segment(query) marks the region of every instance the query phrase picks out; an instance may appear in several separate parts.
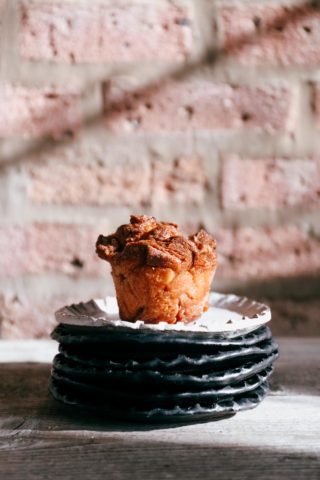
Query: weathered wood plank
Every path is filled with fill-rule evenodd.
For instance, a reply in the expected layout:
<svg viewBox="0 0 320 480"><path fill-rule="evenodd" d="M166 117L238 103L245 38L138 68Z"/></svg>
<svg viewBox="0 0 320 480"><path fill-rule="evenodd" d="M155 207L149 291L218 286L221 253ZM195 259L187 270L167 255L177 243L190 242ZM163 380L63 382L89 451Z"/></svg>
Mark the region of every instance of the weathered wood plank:
<svg viewBox="0 0 320 480"><path fill-rule="evenodd" d="M208 445L203 446L180 443L175 445L168 442L159 443L144 441L132 442L124 439L118 442L100 442L94 441L85 443L70 439L69 443L49 442L37 445L32 445L27 449L22 450L15 448L9 453L0 451L1 473L5 479L76 479L110 479L114 480L149 479L211 479L216 478L244 480L266 480L275 479L292 480L319 479L319 457L314 454L301 454L266 449Z"/></svg>
<svg viewBox="0 0 320 480"><path fill-rule="evenodd" d="M150 479L179 478L189 479L206 478L269 479L320 479L320 397L319 393L320 377L320 341L316 339L280 339L280 356L272 382L273 390L270 396L255 410L240 413L229 419L196 424L152 426L119 423L59 404L48 395L47 391L52 353L47 352L48 363L0 363L0 479L43 479L70 478ZM21 354L11 358L22 359Z"/></svg>

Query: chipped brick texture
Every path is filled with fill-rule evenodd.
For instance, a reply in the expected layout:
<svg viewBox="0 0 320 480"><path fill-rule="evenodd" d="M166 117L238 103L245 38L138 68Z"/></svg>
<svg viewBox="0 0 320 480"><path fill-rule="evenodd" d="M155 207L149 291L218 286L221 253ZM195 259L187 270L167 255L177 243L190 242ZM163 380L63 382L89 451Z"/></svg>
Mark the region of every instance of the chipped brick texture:
<svg viewBox="0 0 320 480"><path fill-rule="evenodd" d="M182 204L195 204L199 205L204 202L207 185L207 177L201 161L197 158L191 159L182 157L178 159L172 164L161 161L156 161L153 165L152 190L151 198L154 205L161 204L179 203Z"/></svg>
<svg viewBox="0 0 320 480"><path fill-rule="evenodd" d="M65 135L69 136L77 131L80 120L80 111L78 95L74 92L66 92L48 88L44 89L28 88L20 86L0 85L0 137L11 136L40 137L38 136L58 136Z"/></svg>
<svg viewBox="0 0 320 480"><path fill-rule="evenodd" d="M98 165L90 164L82 165L51 162L49 165L30 168L30 174L32 180L29 191L29 197L32 202L37 203L60 204L122 205L146 204L150 199L150 167L146 164L133 164L119 163L112 165Z"/></svg>
<svg viewBox="0 0 320 480"><path fill-rule="evenodd" d="M284 66L299 65L320 65L320 12L319 7L305 6L259 6L223 8L222 13L222 21L224 33L226 55L235 57L238 62L244 65L280 65Z"/></svg>
<svg viewBox="0 0 320 480"><path fill-rule="evenodd" d="M217 274L221 278L237 279L245 281L249 279L269 279L307 275L320 275L320 240L292 225L291 226L267 228L266 229L242 228L235 230L223 230L215 233L219 255L219 264Z"/></svg>
<svg viewBox="0 0 320 480"><path fill-rule="evenodd" d="M16 340L32 338L48 338L56 324L54 312L63 305L73 303L71 298L61 297L45 298L40 301L32 300L29 298L20 299L18 296L4 295L0 297L0 326L1 338L7 340Z"/></svg>
<svg viewBox="0 0 320 480"><path fill-rule="evenodd" d="M9 226L0 228L0 250L6 254L0 256L0 266L1 276L16 276L30 273L57 272L75 276L81 276L86 275L91 276L104 275L106 268L98 259L94 251L94 247L99 231L89 227L72 225L42 224L33 224L26 226Z"/></svg>
<svg viewBox="0 0 320 480"><path fill-rule="evenodd" d="M149 205L168 204L172 202L186 204L201 204L204 200L207 187L207 179L205 171L200 159L181 157L172 162L158 160L151 164L144 162L129 162L125 161L107 164L94 162L90 164L78 165L75 160L68 163L58 158L62 155L56 155L45 165L29 167L30 181L28 197L32 202L40 204L53 204L76 205L86 204L95 205Z"/></svg>
<svg viewBox="0 0 320 480"><path fill-rule="evenodd" d="M320 159L313 160L309 159L241 159L237 156L230 156L225 158L222 164L222 201L225 208L241 209L252 208L269 208L274 209L285 206L296 206L309 208L320 205Z"/></svg>
<svg viewBox="0 0 320 480"><path fill-rule="evenodd" d="M170 60L183 60L189 51L192 43L191 14L187 8L174 6L167 2L162 2L158 4L129 4L120 6L86 5L77 5L58 3L54 5L42 4L23 6L20 37L21 53L23 57L31 59L78 63L89 62L117 62L136 61L149 59Z"/></svg>
<svg viewBox="0 0 320 480"><path fill-rule="evenodd" d="M257 87L234 87L224 84L215 84L205 80L182 82L170 80L155 86L135 91L123 82L112 82L105 88L105 107L107 128L111 131L118 133L161 132L173 132L199 130L219 130L232 129L239 130L260 128L269 131L283 131L290 130L292 126L294 100L295 96L294 91L284 87L265 86Z"/></svg>

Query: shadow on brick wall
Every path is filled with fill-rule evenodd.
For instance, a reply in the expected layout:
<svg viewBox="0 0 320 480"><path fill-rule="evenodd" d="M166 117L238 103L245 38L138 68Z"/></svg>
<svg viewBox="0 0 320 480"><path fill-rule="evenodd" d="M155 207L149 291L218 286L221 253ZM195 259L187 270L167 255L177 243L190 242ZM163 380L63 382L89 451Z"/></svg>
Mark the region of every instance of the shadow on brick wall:
<svg viewBox="0 0 320 480"><path fill-rule="evenodd" d="M137 88L129 90L124 89L123 93L119 95L109 103L105 98L112 82L112 78L102 83L102 94L104 98L104 109L99 113L84 119L81 129L83 131L87 128L91 128L105 122L105 119L116 116L124 112L128 113L129 118L133 114L129 112L134 109L134 104L144 99L148 99L154 94L158 95L162 88L166 88L167 81L178 81L195 73L198 69L207 65L212 67L248 45L260 40L275 32L282 32L289 24L305 17L310 14L310 9L318 10L320 6L320 0L312 0L295 7L284 7L281 14L274 16L273 20L262 26L261 18L252 19L256 27L255 32L251 35L240 35L231 39L225 48L213 48L209 45L197 61L189 61L174 69L168 74L158 77L156 82L145 85L141 88ZM49 151L68 144L75 133L68 129L59 134L56 138L52 139L52 134L40 139L33 139L31 145L14 154L5 156L0 161L0 171L8 167L16 165L23 161L26 157L30 157L32 162L39 160L38 152ZM133 125L138 127L139 119L132 118ZM188 110L188 105L187 110L190 120L192 117L192 108ZM90 90L92 86L88 84L86 90ZM243 120L247 120L244 111Z"/></svg>

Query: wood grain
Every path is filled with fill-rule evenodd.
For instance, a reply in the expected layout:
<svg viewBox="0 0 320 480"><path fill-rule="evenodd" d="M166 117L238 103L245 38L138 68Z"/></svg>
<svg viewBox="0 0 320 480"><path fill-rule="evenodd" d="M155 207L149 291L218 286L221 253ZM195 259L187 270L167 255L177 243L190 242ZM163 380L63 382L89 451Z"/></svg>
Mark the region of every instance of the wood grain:
<svg viewBox="0 0 320 480"><path fill-rule="evenodd" d="M51 398L47 392L52 352L48 351L48 363L0 363L0 479L109 479L209 479L213 478L234 479L320 479L320 339L282 339L280 343L280 356L272 382L272 391L268 398L255 410L240 413L228 419L195 424L147 425L120 423L60 404ZM6 359L0 354L0 361ZM21 354L16 357L22 361Z"/></svg>

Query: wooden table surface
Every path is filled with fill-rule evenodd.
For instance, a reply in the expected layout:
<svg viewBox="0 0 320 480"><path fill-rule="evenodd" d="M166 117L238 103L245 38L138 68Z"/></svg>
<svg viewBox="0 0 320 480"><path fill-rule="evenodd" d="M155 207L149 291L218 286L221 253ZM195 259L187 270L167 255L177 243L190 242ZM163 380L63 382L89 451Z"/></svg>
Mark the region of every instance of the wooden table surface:
<svg viewBox="0 0 320 480"><path fill-rule="evenodd" d="M272 392L257 409L240 413L228 419L195 424L153 425L139 425L115 422L99 418L92 414L65 406L53 400L47 392L51 361L56 349L56 344L49 341L11 342L0 341L0 479L110 479L202 479L256 479L315 479L320 480L320 339L279 338L281 358L276 362L276 370L271 379Z"/></svg>

